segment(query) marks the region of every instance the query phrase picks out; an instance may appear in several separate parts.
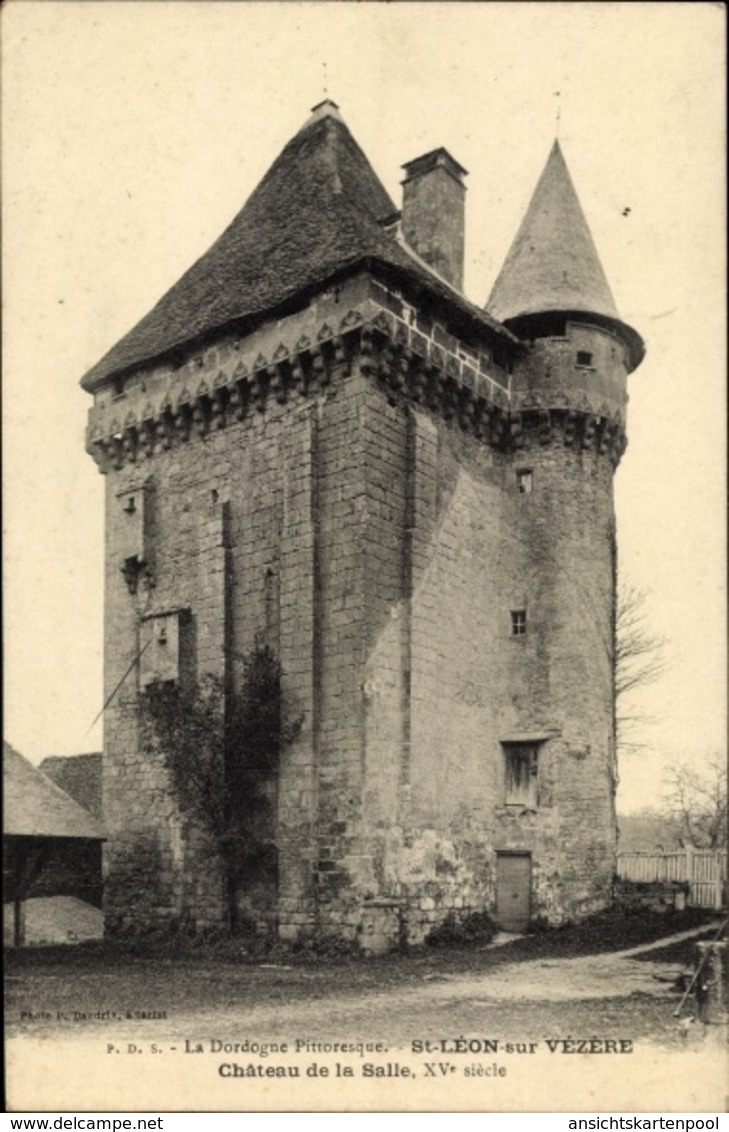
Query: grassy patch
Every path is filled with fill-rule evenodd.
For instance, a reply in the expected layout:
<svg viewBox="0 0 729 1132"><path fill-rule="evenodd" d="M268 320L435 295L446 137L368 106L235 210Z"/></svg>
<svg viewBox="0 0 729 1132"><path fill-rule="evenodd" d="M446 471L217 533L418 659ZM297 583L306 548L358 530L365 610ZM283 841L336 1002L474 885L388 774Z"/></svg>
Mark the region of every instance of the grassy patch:
<svg viewBox="0 0 729 1132"><path fill-rule="evenodd" d="M645 909L628 909L614 908L590 917L579 923L556 929L547 929L536 936L544 949L533 956L574 956L616 951L650 943L670 935L698 927L716 918L716 913L705 909L691 908L680 911L673 910L663 913L655 912ZM518 944L528 944L525 939Z"/></svg>

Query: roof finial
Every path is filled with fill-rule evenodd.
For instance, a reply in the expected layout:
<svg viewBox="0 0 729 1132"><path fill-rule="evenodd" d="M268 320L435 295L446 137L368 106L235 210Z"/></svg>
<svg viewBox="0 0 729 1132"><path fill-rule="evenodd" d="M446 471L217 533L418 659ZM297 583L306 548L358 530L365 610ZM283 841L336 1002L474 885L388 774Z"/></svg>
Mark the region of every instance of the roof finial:
<svg viewBox="0 0 729 1132"><path fill-rule="evenodd" d="M556 91L552 94L557 100L556 106L555 127L555 138L559 139L559 134L561 115L561 91Z"/></svg>
<svg viewBox="0 0 729 1132"><path fill-rule="evenodd" d="M328 100L328 86L327 69L327 65L326 60L323 60L323 88L324 100Z"/></svg>

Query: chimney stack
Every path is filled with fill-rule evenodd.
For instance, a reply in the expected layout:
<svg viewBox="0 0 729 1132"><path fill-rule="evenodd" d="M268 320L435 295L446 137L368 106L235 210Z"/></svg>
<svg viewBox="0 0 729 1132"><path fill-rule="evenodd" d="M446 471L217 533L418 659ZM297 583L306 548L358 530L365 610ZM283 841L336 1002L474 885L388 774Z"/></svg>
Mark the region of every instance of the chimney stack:
<svg viewBox="0 0 729 1132"><path fill-rule="evenodd" d="M401 225L403 237L416 253L443 278L459 290L463 289L465 185L463 179L467 172L441 147L403 165L405 173Z"/></svg>

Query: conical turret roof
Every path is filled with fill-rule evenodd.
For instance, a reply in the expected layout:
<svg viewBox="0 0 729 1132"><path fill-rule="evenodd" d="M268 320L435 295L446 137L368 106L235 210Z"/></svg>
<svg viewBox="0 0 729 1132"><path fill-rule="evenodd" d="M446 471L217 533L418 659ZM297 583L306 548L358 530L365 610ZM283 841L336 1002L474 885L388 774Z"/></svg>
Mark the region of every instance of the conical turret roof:
<svg viewBox="0 0 729 1132"><path fill-rule="evenodd" d="M555 140L545 166L527 210L484 309L497 320L524 333L529 316L558 313L575 317L585 315L617 332L628 345L628 363L631 370L639 364L644 354L644 343L637 332L621 320L585 217L569 173L559 142Z"/></svg>
<svg viewBox="0 0 729 1132"><path fill-rule="evenodd" d="M245 330L265 316L280 315L320 285L367 261L385 265L423 285L500 335L512 338L508 331L429 272L382 224L397 212L392 201L342 119L335 104L328 99L315 108L307 122L283 150L237 216L204 256L166 293L156 306L87 373L81 384L90 391L110 377L162 358L233 324Z"/></svg>
<svg viewBox="0 0 729 1132"><path fill-rule="evenodd" d="M597 313L615 319L619 318L615 303L558 141L556 139L525 215L486 305L486 309L501 322L528 314L570 310Z"/></svg>

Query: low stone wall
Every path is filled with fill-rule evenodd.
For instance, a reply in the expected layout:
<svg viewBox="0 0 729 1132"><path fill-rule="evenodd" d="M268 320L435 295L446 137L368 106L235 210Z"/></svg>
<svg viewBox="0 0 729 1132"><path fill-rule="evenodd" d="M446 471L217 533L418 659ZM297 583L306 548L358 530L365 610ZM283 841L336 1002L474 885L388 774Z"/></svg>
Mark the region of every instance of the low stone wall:
<svg viewBox="0 0 729 1132"><path fill-rule="evenodd" d="M615 883L614 900L618 906L628 909L643 908L658 912L668 912L674 910L681 910L686 907L689 887L687 882L638 882L621 880Z"/></svg>

